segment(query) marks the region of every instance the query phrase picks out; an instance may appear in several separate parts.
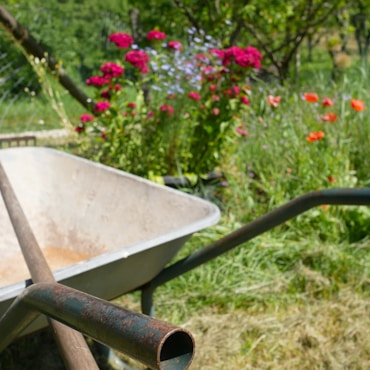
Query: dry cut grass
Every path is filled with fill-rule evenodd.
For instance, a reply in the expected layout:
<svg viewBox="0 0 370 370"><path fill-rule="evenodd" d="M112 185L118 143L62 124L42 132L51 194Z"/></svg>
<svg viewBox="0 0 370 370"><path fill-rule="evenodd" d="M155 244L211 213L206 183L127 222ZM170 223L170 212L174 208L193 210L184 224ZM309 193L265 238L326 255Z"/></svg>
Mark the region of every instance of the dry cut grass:
<svg viewBox="0 0 370 370"><path fill-rule="evenodd" d="M329 369L335 370L346 369L370 369L370 299L365 299L349 289L339 291L336 297L329 300L308 301L304 304L278 308L272 312L268 307L252 313L239 311L220 314L206 311L199 315L191 318L184 326L193 333L197 344L197 351L191 369L200 369L204 370L225 369L235 370L246 369Z"/></svg>

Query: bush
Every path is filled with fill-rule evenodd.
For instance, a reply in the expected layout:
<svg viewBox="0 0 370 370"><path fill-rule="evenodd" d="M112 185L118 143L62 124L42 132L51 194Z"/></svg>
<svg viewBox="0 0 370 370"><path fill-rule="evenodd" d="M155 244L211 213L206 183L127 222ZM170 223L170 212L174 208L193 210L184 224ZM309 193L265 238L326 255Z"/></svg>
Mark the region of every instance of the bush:
<svg viewBox="0 0 370 370"><path fill-rule="evenodd" d="M146 34L151 46L141 49L134 44L130 35L123 33L115 33L109 36L109 40L124 51L123 62L107 62L101 66L99 75L91 76L86 83L96 89L96 99L94 115L88 114L81 115L81 122L76 131L93 139L94 159L142 176L159 175L177 175L185 173L203 174L213 170L221 163L224 146L229 137L245 135L245 130L240 121L240 113L250 111L248 78L260 67L262 57L259 51L250 46L243 48L235 46L225 49L220 49L210 36L205 43L196 38L187 50L176 40L165 43L166 35L160 31L154 30Z"/></svg>

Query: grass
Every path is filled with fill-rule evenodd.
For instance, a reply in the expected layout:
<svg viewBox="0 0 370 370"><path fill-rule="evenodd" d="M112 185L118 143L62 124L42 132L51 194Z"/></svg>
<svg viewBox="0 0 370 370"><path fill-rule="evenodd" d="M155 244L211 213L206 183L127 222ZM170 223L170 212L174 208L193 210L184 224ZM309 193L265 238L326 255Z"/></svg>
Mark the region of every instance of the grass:
<svg viewBox="0 0 370 370"><path fill-rule="evenodd" d="M198 345L192 369L369 369L370 300L369 296L370 260L369 247L370 214L368 207L318 207L183 275L158 288L155 294L156 316L191 330ZM368 110L370 101L367 95L368 76L365 69L355 65L338 83L329 83L327 75L315 72L315 79L306 79L306 84L290 89L261 84L253 90L251 112L245 119L249 134L246 138L231 137L222 168L229 184L216 194L221 200L222 220L218 225L196 234L179 253L177 260L203 247L293 198L313 190L337 187L369 187L370 177L370 127L366 112L357 112L350 108L350 98L363 99ZM51 339L43 332L13 344L0 356L0 369L35 368L59 369L61 364L50 356L39 356L37 349ZM319 104L310 104L302 100L301 94L308 91L335 98L335 106L325 109ZM114 302L134 310L140 310L140 295L136 292L121 297ZM306 141L307 133L318 130L325 130L325 139L312 143ZM335 123L323 122L319 119L326 109L336 112L338 119ZM283 96L280 104L275 110L266 103L267 94ZM14 106L14 121L21 120ZM51 353L50 345L44 352Z"/></svg>

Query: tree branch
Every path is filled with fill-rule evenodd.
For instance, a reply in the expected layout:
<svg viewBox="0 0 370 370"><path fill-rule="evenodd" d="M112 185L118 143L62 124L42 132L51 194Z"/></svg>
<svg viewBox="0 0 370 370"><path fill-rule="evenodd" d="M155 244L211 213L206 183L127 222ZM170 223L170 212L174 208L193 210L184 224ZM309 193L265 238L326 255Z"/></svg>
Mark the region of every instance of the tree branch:
<svg viewBox="0 0 370 370"><path fill-rule="evenodd" d="M44 58L47 60L47 64L51 71L55 72L61 85L80 103L87 109L91 111L93 107L93 102L89 97L85 95L83 91L79 89L55 60L53 57L47 55L47 53L38 43L25 27L18 23L16 19L0 4L0 22L5 29L23 48L27 54L39 58L40 60Z"/></svg>

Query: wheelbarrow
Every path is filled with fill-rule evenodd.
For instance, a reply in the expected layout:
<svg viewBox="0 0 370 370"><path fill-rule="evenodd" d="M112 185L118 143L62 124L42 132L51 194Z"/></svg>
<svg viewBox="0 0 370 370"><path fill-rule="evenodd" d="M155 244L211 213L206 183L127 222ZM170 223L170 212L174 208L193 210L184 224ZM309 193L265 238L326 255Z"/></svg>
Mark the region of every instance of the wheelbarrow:
<svg viewBox="0 0 370 370"><path fill-rule="evenodd" d="M190 364L193 352L193 340L189 332L165 323L109 305L109 301L150 281L170 262L185 242L193 233L217 222L220 214L218 208L211 203L184 193L158 185L126 173L48 148L19 147L0 150L1 190L4 199L0 198L0 252L0 330L7 335L0 340L0 350L18 336L30 334L48 325L46 316L58 320L114 348L120 343L121 351L153 368L178 369L186 368ZM96 332L101 312L106 312L104 325ZM117 316L130 325L117 325ZM67 357L72 349L66 348L63 357ZM25 225L29 230L24 234ZM39 264L45 258L45 263ZM70 363L76 362L71 358Z"/></svg>
<svg viewBox="0 0 370 370"><path fill-rule="evenodd" d="M150 317L154 315L153 295L157 287L308 210L313 207L324 204L345 205L370 205L370 189L333 189L317 191L303 195L293 200L179 261L167 266L193 233L217 223L220 216L218 208L209 202L175 190L164 187L114 169L51 149L43 148L13 148L0 151L0 160L3 164L38 242L52 268L56 280L63 285L108 301L133 290L142 290L142 312ZM13 279L14 274L19 272L10 273L0 290L0 316L23 291L28 284L29 275L24 267L23 275ZM21 266L21 255L9 221L0 224L0 235L6 235L4 255L11 261L17 260ZM47 324L46 320L36 320L21 333L27 334L39 329ZM12 266L13 262L8 262L0 271ZM0 216L2 220L7 218L5 213Z"/></svg>

